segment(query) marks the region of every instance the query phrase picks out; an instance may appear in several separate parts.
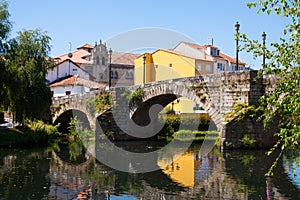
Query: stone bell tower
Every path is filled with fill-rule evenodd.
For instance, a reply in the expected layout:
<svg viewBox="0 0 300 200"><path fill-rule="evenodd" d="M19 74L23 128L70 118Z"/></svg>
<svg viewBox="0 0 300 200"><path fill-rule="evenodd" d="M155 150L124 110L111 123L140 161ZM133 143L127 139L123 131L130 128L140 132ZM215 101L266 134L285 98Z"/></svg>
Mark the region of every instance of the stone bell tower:
<svg viewBox="0 0 300 200"><path fill-rule="evenodd" d="M96 43L94 48L91 53L92 53L93 65L93 76L97 77L96 78L96 81L102 83L108 83L108 71L109 63L108 56L108 52L105 42L104 45L100 39L100 43L98 44Z"/></svg>

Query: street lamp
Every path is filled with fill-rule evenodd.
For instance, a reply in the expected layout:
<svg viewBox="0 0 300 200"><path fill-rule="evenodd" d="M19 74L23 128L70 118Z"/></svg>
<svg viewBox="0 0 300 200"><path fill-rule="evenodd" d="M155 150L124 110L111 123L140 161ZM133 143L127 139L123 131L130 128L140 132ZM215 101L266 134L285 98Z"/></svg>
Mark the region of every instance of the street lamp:
<svg viewBox="0 0 300 200"><path fill-rule="evenodd" d="M267 36L265 32L262 33L263 47L263 69L267 68L266 67L265 65L265 61L266 47L265 43L266 39L266 35Z"/></svg>
<svg viewBox="0 0 300 200"><path fill-rule="evenodd" d="M146 58L146 54L144 54L143 59L143 84L145 84L145 72Z"/></svg>
<svg viewBox="0 0 300 200"><path fill-rule="evenodd" d="M176 113L174 111L174 101L170 104L172 104L172 113ZM177 103L181 102L180 101L180 99L177 99Z"/></svg>
<svg viewBox="0 0 300 200"><path fill-rule="evenodd" d="M112 51L110 47L109 52L109 88L111 88L111 77L112 79L111 74L111 63Z"/></svg>
<svg viewBox="0 0 300 200"><path fill-rule="evenodd" d="M239 35L238 36L239 32L240 25L237 21L235 25L236 35L237 33L236 38L236 72L238 69L238 56L239 50L238 43L239 37L238 39Z"/></svg>

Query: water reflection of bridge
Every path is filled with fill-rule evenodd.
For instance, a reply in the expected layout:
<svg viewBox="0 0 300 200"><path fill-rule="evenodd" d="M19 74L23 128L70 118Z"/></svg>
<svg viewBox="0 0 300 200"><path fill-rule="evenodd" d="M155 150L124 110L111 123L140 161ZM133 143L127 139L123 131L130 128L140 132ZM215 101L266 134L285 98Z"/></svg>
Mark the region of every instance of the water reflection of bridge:
<svg viewBox="0 0 300 200"><path fill-rule="evenodd" d="M50 166L49 173L51 180L50 192L49 193L48 198L54 198L59 197L63 199L69 199L77 196L82 193L87 193L87 191L91 192L90 187L93 183L89 180L84 178L83 176L88 169L95 166L95 159L91 155L84 163L78 164L72 164L64 161L57 155L55 151L51 151L52 157L50 162Z"/></svg>
<svg viewBox="0 0 300 200"><path fill-rule="evenodd" d="M78 165L74 165L66 162L59 158L56 154L52 154L52 160L50 166L50 176L52 180L52 187L50 194L55 195L55 188L62 193L67 191L71 194L70 190L77 194L91 186L92 196L99 195L104 195L110 192L115 194L125 190L139 198L146 199L181 199L197 198L202 199L254 199L259 198L266 199L266 187L262 187L258 189L256 184L263 185L266 180L264 173L272 160L268 161L263 169L258 167L255 163L264 163L267 157L252 157L251 153L245 153L245 157L236 157L234 152L230 152L224 157L220 153L214 152L207 155L201 155L198 151L188 152L178 158L161 170L143 174L130 174L116 171L110 174L105 171L101 171L98 164L92 159L88 160L84 163ZM271 179L268 189L274 198L289 199L288 197L298 195L294 193L298 191L289 181L283 169L283 163L279 163L278 176L286 176L286 178L280 178L281 182L276 179ZM285 194L281 194L282 191L289 191L285 186L290 187L291 195ZM254 195L253 190L258 190ZM245 176L248 172L249 176ZM158 161L158 164L163 161ZM128 184L131 187L127 188ZM249 191L253 192L250 195Z"/></svg>

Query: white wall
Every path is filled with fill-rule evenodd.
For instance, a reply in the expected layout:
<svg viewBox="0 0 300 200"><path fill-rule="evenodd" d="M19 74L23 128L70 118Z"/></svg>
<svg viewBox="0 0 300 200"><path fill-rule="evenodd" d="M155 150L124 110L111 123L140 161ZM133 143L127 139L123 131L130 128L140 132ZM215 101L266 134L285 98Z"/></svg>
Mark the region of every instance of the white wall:
<svg viewBox="0 0 300 200"><path fill-rule="evenodd" d="M48 70L46 77L46 78L50 83L60 78L62 78L69 75L78 75L83 78L89 80L89 74L81 69L77 66L72 63L72 62L67 61L58 65L52 69Z"/></svg>
<svg viewBox="0 0 300 200"><path fill-rule="evenodd" d="M189 56L193 58L202 59L206 59L204 53L187 45L183 43L180 43L178 46L173 49L176 52L181 53L185 55Z"/></svg>
<svg viewBox="0 0 300 200"><path fill-rule="evenodd" d="M66 91L70 91L71 92L70 95L79 94L87 92L91 91L90 90L90 88L84 86L74 85L76 86L72 86L56 87L51 87L51 91L53 91L53 97L64 96L66 95Z"/></svg>

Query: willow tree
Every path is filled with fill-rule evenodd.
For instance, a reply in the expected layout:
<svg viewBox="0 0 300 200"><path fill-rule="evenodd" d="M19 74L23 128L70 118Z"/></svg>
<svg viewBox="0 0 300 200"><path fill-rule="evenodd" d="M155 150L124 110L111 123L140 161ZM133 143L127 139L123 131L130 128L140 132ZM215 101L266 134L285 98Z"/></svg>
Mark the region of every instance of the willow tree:
<svg viewBox="0 0 300 200"><path fill-rule="evenodd" d="M1 1L0 6L0 56L1 54L0 61L0 112L2 107L6 107L8 103L7 93L7 89L6 80L8 79L5 61L5 59L3 59L3 55L6 53L7 49L7 42L9 34L11 30L11 22L9 21L9 17L10 15L7 9L8 7L6 1Z"/></svg>
<svg viewBox="0 0 300 200"><path fill-rule="evenodd" d="M50 50L50 37L39 30L26 30L18 33L18 36L10 41L8 51L6 55L6 60L8 68L8 73L10 76L8 83L9 87L8 94L11 109L12 109L14 116L17 121L22 122L27 118L32 119L41 119L46 112L48 111L51 104L51 94L50 90L47 86L45 77L46 77L47 70L52 64L52 62L48 61L48 57Z"/></svg>
<svg viewBox="0 0 300 200"><path fill-rule="evenodd" d="M278 80L275 89L262 98L260 102L261 104L259 109L263 111L262 119L263 119L266 126L271 123L277 118L279 118L279 132L275 134L279 139L278 141L270 153L275 149L281 150L278 159L286 149L296 149L299 153L300 142L300 0L261 0L252 3L248 3L248 7L252 8L256 8L258 13L275 14L287 19L288 23L283 30L284 37L280 38L280 42L271 43L268 49L258 41L249 39L245 34L238 35L244 43L244 48L248 51L253 53L255 57L261 56L265 53L267 60L266 68L264 71L265 74L277 74ZM298 155L298 164L299 162L299 154Z"/></svg>

